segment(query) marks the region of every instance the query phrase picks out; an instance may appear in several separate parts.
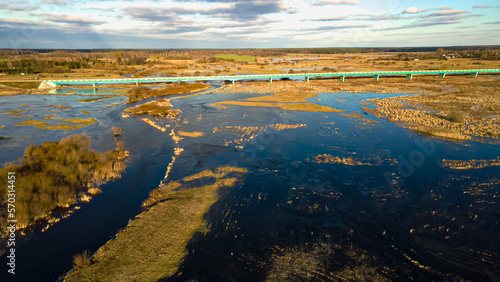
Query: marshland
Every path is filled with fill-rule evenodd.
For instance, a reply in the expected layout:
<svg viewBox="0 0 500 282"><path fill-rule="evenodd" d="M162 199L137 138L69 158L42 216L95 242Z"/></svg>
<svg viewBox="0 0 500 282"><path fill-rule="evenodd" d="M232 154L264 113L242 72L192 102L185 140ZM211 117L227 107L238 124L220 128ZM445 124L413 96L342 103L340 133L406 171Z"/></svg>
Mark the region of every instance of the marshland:
<svg viewBox="0 0 500 282"><path fill-rule="evenodd" d="M403 280L413 278L424 280L496 280L500 201L498 176L500 80L497 75L463 76L382 77L379 82L371 78L325 79L266 81L246 81L232 85L224 82L151 84L89 87L64 87L48 90L35 89L41 80L60 78L103 78L258 73L282 73L342 71L500 68L498 49L408 50L321 49L180 50L105 50L89 52L39 51L2 52L1 70L12 65L8 75L0 78L0 130L1 172L15 171L18 179L18 263L20 279L52 279L104 281L135 279L140 281L204 279L299 280ZM441 55L454 53L454 59Z"/></svg>

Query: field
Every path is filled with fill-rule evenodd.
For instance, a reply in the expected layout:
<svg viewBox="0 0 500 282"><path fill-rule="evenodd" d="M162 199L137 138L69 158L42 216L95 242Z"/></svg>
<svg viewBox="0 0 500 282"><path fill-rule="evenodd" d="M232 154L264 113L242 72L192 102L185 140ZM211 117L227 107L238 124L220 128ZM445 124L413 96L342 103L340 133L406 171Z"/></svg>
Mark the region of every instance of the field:
<svg viewBox="0 0 500 282"><path fill-rule="evenodd" d="M229 59L237 61L254 62L255 58L256 57L250 56L232 55L215 55L216 58Z"/></svg>

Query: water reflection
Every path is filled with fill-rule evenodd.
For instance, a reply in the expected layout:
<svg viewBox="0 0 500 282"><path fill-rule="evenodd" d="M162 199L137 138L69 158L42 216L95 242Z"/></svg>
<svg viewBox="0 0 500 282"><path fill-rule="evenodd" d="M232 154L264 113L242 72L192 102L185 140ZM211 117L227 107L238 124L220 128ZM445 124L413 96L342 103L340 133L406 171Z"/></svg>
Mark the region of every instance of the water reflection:
<svg viewBox="0 0 500 282"><path fill-rule="evenodd" d="M95 250L137 213L148 192L157 187L161 181L174 181L203 170L226 166L243 167L250 171L240 186L221 192L219 201L212 206L206 217L210 231L205 234L197 233L187 247L188 254L180 269L170 280L197 279L201 281L224 280L332 280L341 279L364 280L442 280L447 279L498 280L500 223L499 167L462 171L451 171L441 166L443 159L496 159L500 154L499 146L472 142L460 142L436 139L421 135L365 113L359 104L366 99L391 96L387 94L325 93L313 99L315 103L347 111L343 113L296 112L269 108L230 106L221 111L208 105L220 101L255 97L255 94L210 94L172 100L173 107L183 112L177 121L166 121L174 131L200 132L199 137L185 136L176 146L182 149L166 180L163 178L173 154L174 143L166 132L161 132L135 118L121 119L124 104L106 109L106 105L123 102L124 97L100 100L89 103L76 103L77 96L22 96L6 99L0 109L19 110L21 102L37 105L30 113L30 118L43 118L51 104L70 105L75 108L57 115L89 110L99 123L81 129L92 137L97 148L104 150L114 144L111 126L125 127L121 140L132 153L131 162L123 179L103 188L104 193L82 208L79 213L58 224L26 245L21 256L34 258L19 262L27 267L51 256L62 257L54 263L56 271L40 271L45 277L54 277L69 269L70 256L86 248ZM0 144L16 143L18 147L2 156L3 161L18 158L27 144L59 139L74 132L38 131L24 127L12 131L13 118L2 116L2 135L13 139ZM64 246L56 247L65 237L74 239ZM277 124L290 125L280 130ZM39 267L48 268L49 260Z"/></svg>

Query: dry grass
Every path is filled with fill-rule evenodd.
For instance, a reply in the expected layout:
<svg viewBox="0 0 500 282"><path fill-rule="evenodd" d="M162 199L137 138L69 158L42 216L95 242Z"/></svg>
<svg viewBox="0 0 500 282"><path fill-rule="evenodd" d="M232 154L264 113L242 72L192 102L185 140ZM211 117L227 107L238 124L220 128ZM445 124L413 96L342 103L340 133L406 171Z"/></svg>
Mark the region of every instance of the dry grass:
<svg viewBox="0 0 500 282"><path fill-rule="evenodd" d="M1 113L7 114L10 115L16 115L22 112L27 111L25 110L19 110L15 111L4 111L0 112Z"/></svg>
<svg viewBox="0 0 500 282"><path fill-rule="evenodd" d="M139 105L125 109L124 112L133 115L131 116L143 115L147 114L153 117L160 117L167 116L172 118L178 116L178 110L171 110L172 106L168 100L162 99L163 100L158 100Z"/></svg>
<svg viewBox="0 0 500 282"><path fill-rule="evenodd" d="M315 112L341 112L343 111L326 106L324 106L313 103L307 103L307 99L312 98L318 95L306 92L280 92L275 94L234 101L224 101L211 104L212 106L219 107L223 107L227 105L249 106L256 107L271 107L280 108L284 110Z"/></svg>
<svg viewBox="0 0 500 282"><path fill-rule="evenodd" d="M306 92L281 92L275 94L264 96L256 97L245 99L245 101L250 101L269 102L292 103L303 103L307 102L307 99L315 97L319 95Z"/></svg>
<svg viewBox="0 0 500 282"><path fill-rule="evenodd" d="M27 82L1 82L0 80L1 84L11 87L25 89L37 89L40 83L39 81Z"/></svg>
<svg viewBox="0 0 500 282"><path fill-rule="evenodd" d="M63 281L155 281L173 274L177 269L185 254L184 250L187 243L196 231L202 231L205 224L203 216L217 199L216 191L219 187L235 185L237 178L231 177L224 177L231 173L240 173L244 169L224 167L219 170L200 173L152 191L150 197L156 197L154 205L140 214L122 231L100 248L93 258L92 265L71 272ZM214 184L187 189L187 182L206 177L219 177Z"/></svg>
<svg viewBox="0 0 500 282"><path fill-rule="evenodd" d="M85 103L92 102L100 100L114 98L114 96L105 96L107 97L102 97L92 98L84 99L76 100L79 102L83 102Z"/></svg>
<svg viewBox="0 0 500 282"><path fill-rule="evenodd" d="M191 132L179 131L176 133L180 136L187 137L204 137L205 135L205 133L203 132Z"/></svg>
<svg viewBox="0 0 500 282"><path fill-rule="evenodd" d="M81 118L67 119L60 118L56 120L67 122L68 122L80 125L90 125L96 122L97 120L94 118L89 118L85 119Z"/></svg>
<svg viewBox="0 0 500 282"><path fill-rule="evenodd" d="M112 179L119 178L126 165L121 161L128 154L123 149L123 144L118 143L116 150L107 152L103 154L90 149L91 139L85 133L66 137L57 142L45 142L38 146L30 145L25 151L23 158L18 161L21 163L8 163L0 171L0 192L6 193L7 185L7 171L16 172L17 179L16 196L16 217L18 228L25 228L37 220L49 218L52 210L58 207L68 207L77 202L77 194L81 191L87 191L86 184L95 182L103 183ZM6 224L6 215L0 215L0 226ZM2 199L0 203L3 210L6 204L6 199Z"/></svg>
<svg viewBox="0 0 500 282"><path fill-rule="evenodd" d="M484 76L475 78L468 78L458 77L442 79L439 83L447 92L436 95L419 95L372 100L377 104L378 110L395 122L401 122L402 126L413 129L419 132L439 137L463 140L468 140L475 136L479 137L500 138L500 125L498 117L500 116L500 95L498 91L500 87L500 80Z"/></svg>
<svg viewBox="0 0 500 282"><path fill-rule="evenodd" d="M78 253L73 256L73 264L72 262L73 267L78 269L79 268L86 267L90 265L90 261L91 255L89 251L87 250L86 249L83 253L79 254Z"/></svg>
<svg viewBox="0 0 500 282"><path fill-rule="evenodd" d="M127 103L133 103L145 99L152 97L157 97L173 95L191 93L205 90L211 87L210 85L199 83L182 83L178 83L166 84L164 88L160 89L152 89L142 86L133 88L128 91L128 96Z"/></svg>

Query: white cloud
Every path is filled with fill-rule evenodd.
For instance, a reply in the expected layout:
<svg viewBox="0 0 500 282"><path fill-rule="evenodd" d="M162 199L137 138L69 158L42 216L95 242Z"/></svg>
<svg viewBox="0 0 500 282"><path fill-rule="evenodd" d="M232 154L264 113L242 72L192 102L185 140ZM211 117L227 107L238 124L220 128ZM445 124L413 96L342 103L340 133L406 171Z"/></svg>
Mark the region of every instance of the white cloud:
<svg viewBox="0 0 500 282"><path fill-rule="evenodd" d="M44 4L49 4L63 6L67 5L68 4L67 0L66 2L62 0L44 0L40 2Z"/></svg>
<svg viewBox="0 0 500 282"><path fill-rule="evenodd" d="M312 3L312 5L318 6L331 5L355 5L359 4L359 0L328 0L326 1L320 1Z"/></svg>
<svg viewBox="0 0 500 282"><path fill-rule="evenodd" d="M403 13L410 14L414 14L423 12L423 10L421 10L415 7L411 7L407 8L404 12L403 10Z"/></svg>

